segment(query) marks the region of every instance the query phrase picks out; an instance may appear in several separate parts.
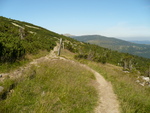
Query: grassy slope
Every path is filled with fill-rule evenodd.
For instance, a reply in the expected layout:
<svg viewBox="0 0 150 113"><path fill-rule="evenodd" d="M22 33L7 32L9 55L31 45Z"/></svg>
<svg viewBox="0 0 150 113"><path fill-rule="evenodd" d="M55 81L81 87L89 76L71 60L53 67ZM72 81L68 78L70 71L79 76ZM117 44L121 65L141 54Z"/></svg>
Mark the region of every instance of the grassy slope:
<svg viewBox="0 0 150 113"><path fill-rule="evenodd" d="M83 113L92 112L96 104L97 96L96 91L91 84L91 80L94 79L93 75L89 72L86 71L82 68L69 62L67 62L60 60L61 61L57 60L45 63L44 63L38 68L33 67L27 72L24 74L29 76L35 69L37 74L32 78L27 76L24 81L20 82L14 89L14 93L10 94L6 100L1 101L0 106L0 111L7 112L29 112L38 112L42 113L51 112L70 112L74 113L83 112ZM121 67L116 66L109 64L105 64L97 63L86 60L79 60L81 62L88 65L97 71L105 77L109 81L111 81L114 90L117 95L120 102L122 113L148 113L150 110L150 88L146 87L145 88L135 83L135 76L137 76L137 73L130 73L128 74L123 72ZM62 51L62 56L72 59L75 54L67 50Z"/></svg>
<svg viewBox="0 0 150 113"><path fill-rule="evenodd" d="M113 64L103 64L94 62L87 60L80 59L79 61L82 63L86 64L98 72L102 75L103 75L105 79L111 82L113 86L113 88L118 97L118 99L120 103L122 113L149 113L150 109L150 89L149 87L145 87L141 86L134 81L136 81L136 77L140 75L137 73L127 73L123 72L121 67L112 65ZM68 58L74 59L73 58L72 54L70 54L70 52L65 50L64 52L63 50L63 56L65 56Z"/></svg>
<svg viewBox="0 0 150 113"><path fill-rule="evenodd" d="M136 80L135 78L138 74L131 73L129 74L123 72L121 68L110 64L103 64L87 61L89 62L85 61L83 62L85 63L90 66L90 67L94 69L104 76L106 80L111 81L112 84L115 92L117 95L121 105L122 113L148 113L150 110L150 88L141 86L135 82Z"/></svg>
<svg viewBox="0 0 150 113"><path fill-rule="evenodd" d="M75 112L84 111L82 112L92 111L94 105L96 101L96 92L91 85L89 85L92 75L84 70L80 67L70 64L62 62L59 65L58 62L53 63L52 61L47 64L40 64L44 67L37 68L33 68L28 72L24 75L30 75L33 71L33 69L36 70L35 78L27 77L24 78L24 81L20 80L15 81L11 81L7 80L8 81L0 84L0 85L4 86L9 89L9 85L17 82L18 83L14 90L14 93L10 94L7 99L0 102L0 111L7 112L18 112L20 109L20 112L45 112L49 111L57 112L56 110L60 110L59 112ZM144 88L136 84L135 83L135 79L133 74L124 74L120 68L112 65L103 65L99 63L89 62L91 61L84 60L84 62L99 72L108 80L112 82L115 91L119 98L123 112L128 113L135 113L133 112L142 113L148 113L150 106L149 102L150 100L150 88ZM73 59L74 54L67 51L65 51L64 54L65 57ZM72 80L77 81L81 79L80 84L77 83L76 85L72 85ZM70 103L70 101L67 101L69 94L75 94L69 96L75 101L71 101L74 103ZM80 86L81 89L74 90L74 86ZM86 104L84 100L85 96L81 91L84 91L86 95ZM58 35L55 36L60 37L66 39L68 38ZM79 76L80 74L84 76L83 78ZM79 93L79 97L74 95ZM77 91L76 93L72 93L73 91ZM85 81L85 86L82 85ZM91 98L95 95L93 99ZM90 96L92 92L92 96ZM84 107L89 106L91 107Z"/></svg>
<svg viewBox="0 0 150 113"><path fill-rule="evenodd" d="M8 98L7 96L6 100L2 100L0 104L0 111L4 113L19 113L23 112L24 113L28 112L33 113L66 113L86 113L90 112L89 113L93 111L96 104L97 98L97 94L95 89L94 86L92 86L91 82L94 77L92 73L77 65L66 61L60 60L52 60L54 61L47 62L43 62L40 66L39 68L35 67L33 67L23 74L27 76L19 80L16 80L17 84L15 88L13 89L13 93L9 93ZM35 75L30 76L33 71L37 71Z"/></svg>
<svg viewBox="0 0 150 113"><path fill-rule="evenodd" d="M56 45L55 42L56 41L61 37L60 35L53 32L47 30L41 27L28 23L10 19L3 17L0 16L0 49L0 72L6 72L16 68L26 63L35 58L40 58L38 57L44 56ZM22 31L24 35L24 37L21 41L20 38L20 27L24 28L24 30ZM22 53L25 53L22 55L18 55ZM19 48L21 45L22 49ZM32 27L36 27L37 28L32 28ZM29 26L31 27L26 27ZM15 24L17 25L14 25ZM14 60L11 60L12 59Z"/></svg>
<svg viewBox="0 0 150 113"><path fill-rule="evenodd" d="M11 63L5 63L0 65L0 73L6 73L14 70L20 67L21 66L22 66L28 63L34 59L36 59L47 55L48 53L49 55L49 52L45 50L41 51L37 52L39 53L32 55L33 54L28 54L24 57L26 58L19 61L19 59L17 62Z"/></svg>
<svg viewBox="0 0 150 113"><path fill-rule="evenodd" d="M3 82L0 82L0 86L4 86L4 93L0 93L0 112L7 113L29 112L33 112L38 113L36 112L44 113L53 112L51 113L58 112L70 112L75 113L81 112L85 113L94 111L94 107L96 106L96 102L98 97L96 90L92 84L94 78L93 74L83 68L68 62L56 60L55 61L47 62L40 64L40 68L34 67L30 67L32 68L23 74L26 76L19 79L13 80L8 79ZM63 36L47 30L43 28L27 23L0 17L4 21L4 26L1 26L1 29L4 30L2 34L10 34L8 31L14 30L16 31L11 33L19 37L18 32L19 27L12 25L12 22L17 24L20 26L24 26L28 25L39 28L41 29L37 29L26 27L26 31L27 31L29 35L27 38L30 41L24 44L25 45L31 43L32 36L30 36L29 31L35 32L33 43L37 41L37 39L46 40L43 38L47 38L46 43L50 47L48 50L52 49L55 45L55 41L60 38L62 38L65 40L70 39ZM25 59L18 62L1 64L0 67L2 72L6 72L12 69L15 69L20 66L26 63L35 58L38 58L49 53L44 49L39 49L39 51L33 54L29 52L25 55ZM7 38L0 35L1 40ZM12 27L6 27L10 25ZM40 47L44 45L40 44ZM33 50L28 48L27 48L29 50ZM34 71L36 73L33 75Z"/></svg>

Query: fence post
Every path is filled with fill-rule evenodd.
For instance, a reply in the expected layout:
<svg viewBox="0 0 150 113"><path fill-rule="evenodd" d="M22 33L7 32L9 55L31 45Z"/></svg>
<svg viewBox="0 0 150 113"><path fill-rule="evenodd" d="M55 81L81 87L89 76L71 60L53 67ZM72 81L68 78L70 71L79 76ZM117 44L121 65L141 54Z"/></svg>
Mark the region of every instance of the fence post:
<svg viewBox="0 0 150 113"><path fill-rule="evenodd" d="M60 38L60 43L58 51L58 56L60 56L61 49L62 43L62 38Z"/></svg>
<svg viewBox="0 0 150 113"><path fill-rule="evenodd" d="M149 64L148 76L149 78L150 76L150 66Z"/></svg>

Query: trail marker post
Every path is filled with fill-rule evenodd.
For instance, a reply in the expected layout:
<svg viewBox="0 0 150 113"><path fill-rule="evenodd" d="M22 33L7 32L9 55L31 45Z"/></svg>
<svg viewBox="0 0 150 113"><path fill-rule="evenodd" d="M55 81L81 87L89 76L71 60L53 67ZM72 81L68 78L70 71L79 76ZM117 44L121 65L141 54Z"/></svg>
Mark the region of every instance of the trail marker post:
<svg viewBox="0 0 150 113"><path fill-rule="evenodd" d="M149 78L150 76L150 66L149 64L148 76Z"/></svg>
<svg viewBox="0 0 150 113"><path fill-rule="evenodd" d="M62 43L62 38L60 38L60 44L58 50L58 56L60 56L61 49Z"/></svg>

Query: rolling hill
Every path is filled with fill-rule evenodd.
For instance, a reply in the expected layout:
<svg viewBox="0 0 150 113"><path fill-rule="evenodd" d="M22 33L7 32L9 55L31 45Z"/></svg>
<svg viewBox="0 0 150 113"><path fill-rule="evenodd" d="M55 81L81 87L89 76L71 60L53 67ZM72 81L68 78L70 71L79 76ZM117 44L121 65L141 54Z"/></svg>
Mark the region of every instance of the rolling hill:
<svg viewBox="0 0 150 113"><path fill-rule="evenodd" d="M135 55L142 56L140 57L150 58L150 45L140 44L138 44L122 40L114 38L108 37L97 35L86 35L84 36L70 36L73 38L79 40L77 41L81 41L89 43L98 45L102 47L108 48L114 50L116 50L120 52L129 53Z"/></svg>

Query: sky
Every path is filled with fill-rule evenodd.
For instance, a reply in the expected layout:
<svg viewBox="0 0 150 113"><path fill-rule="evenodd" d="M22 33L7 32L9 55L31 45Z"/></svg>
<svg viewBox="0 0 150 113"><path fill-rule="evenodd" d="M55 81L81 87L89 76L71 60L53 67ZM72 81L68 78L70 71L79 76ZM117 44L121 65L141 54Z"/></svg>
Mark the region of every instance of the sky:
<svg viewBox="0 0 150 113"><path fill-rule="evenodd" d="M0 0L0 16L3 16L9 18L27 22L40 26L57 33L61 34L65 34L67 33L73 35L101 35L111 37L115 37L120 39L129 40L150 40L150 0Z"/></svg>

